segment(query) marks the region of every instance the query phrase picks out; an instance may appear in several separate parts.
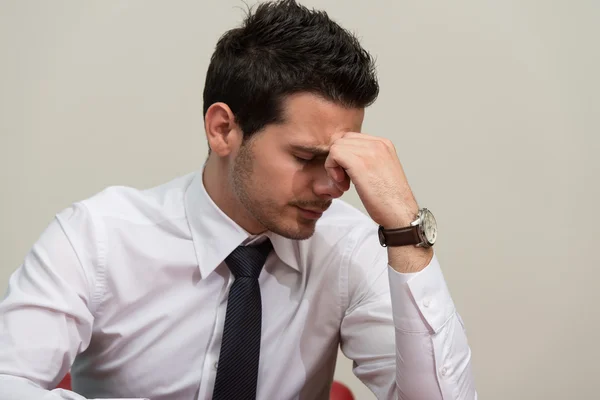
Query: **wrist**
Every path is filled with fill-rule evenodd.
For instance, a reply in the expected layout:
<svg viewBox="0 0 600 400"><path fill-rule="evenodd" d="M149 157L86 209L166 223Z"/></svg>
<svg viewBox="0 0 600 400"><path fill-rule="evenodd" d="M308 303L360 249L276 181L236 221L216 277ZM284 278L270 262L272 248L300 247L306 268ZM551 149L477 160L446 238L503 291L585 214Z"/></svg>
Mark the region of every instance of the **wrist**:
<svg viewBox="0 0 600 400"><path fill-rule="evenodd" d="M394 229L408 227L413 223L418 216L419 210L417 205L412 206L414 207L404 206L398 207L393 209L388 212L383 220L378 223L382 226L386 229Z"/></svg>
<svg viewBox="0 0 600 400"><path fill-rule="evenodd" d="M389 265L396 271L400 273L414 273L423 270L431 261L434 255L434 251L433 248L425 248L413 246L404 246L400 247L387 247Z"/></svg>

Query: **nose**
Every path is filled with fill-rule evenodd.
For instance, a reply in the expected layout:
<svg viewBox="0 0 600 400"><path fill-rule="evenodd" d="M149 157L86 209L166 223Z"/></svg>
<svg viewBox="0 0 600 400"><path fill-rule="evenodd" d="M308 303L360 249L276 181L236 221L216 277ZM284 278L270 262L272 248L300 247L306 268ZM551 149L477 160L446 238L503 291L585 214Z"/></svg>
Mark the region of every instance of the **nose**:
<svg viewBox="0 0 600 400"><path fill-rule="evenodd" d="M333 179L328 174L323 165L315 172L316 176L313 182L313 191L318 197L322 199L329 200L341 197L344 191L340 189ZM340 187L346 182L341 182Z"/></svg>

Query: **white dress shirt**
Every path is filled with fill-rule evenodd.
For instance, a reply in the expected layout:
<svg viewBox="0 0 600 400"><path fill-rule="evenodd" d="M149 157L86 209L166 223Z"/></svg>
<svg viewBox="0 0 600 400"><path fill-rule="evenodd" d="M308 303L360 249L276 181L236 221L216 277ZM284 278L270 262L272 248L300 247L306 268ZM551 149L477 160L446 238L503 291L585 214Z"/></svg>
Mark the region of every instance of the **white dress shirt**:
<svg viewBox="0 0 600 400"><path fill-rule="evenodd" d="M46 400L100 398L145 398L153 400L211 399L215 379L226 308L227 295L233 279L223 259L242 243L261 239L248 234L215 205L203 187L200 171L148 190L114 186L57 214L10 279L7 295L0 305L0 400ZM370 218L341 200L336 200L317 223L314 237L297 242L268 232L274 247L259 278L262 297L262 337L257 391L257 399L328 399L338 347L354 362L354 373L381 399L436 400L477 399L471 368L471 355L464 329L448 290L436 257L418 274L400 274L387 265L387 252L378 242L376 225ZM53 389L70 369L75 392Z"/></svg>

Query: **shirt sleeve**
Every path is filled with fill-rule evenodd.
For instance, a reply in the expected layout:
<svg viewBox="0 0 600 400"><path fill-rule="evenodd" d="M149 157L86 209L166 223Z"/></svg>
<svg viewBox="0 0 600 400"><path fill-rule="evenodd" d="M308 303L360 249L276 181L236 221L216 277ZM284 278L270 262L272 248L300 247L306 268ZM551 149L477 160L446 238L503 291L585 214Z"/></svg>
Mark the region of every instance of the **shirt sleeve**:
<svg viewBox="0 0 600 400"><path fill-rule="evenodd" d="M10 278L7 294L0 304L0 395L0 400L81 400L85 398L73 392L61 389L54 389L69 370L76 355L87 348L91 338L95 289L99 284L96 271L103 254L96 241L97 235L90 220L89 214L82 205L75 205L58 214L45 230L26 256L23 263Z"/></svg>
<svg viewBox="0 0 600 400"><path fill-rule="evenodd" d="M387 264L387 251L380 246L375 235L359 239L348 260L347 275L341 279L348 282L346 308L341 327L341 348L345 355L354 361L354 373L380 399L421 400L472 400L477 399L471 365L471 353L462 321L455 308L436 256L425 269L417 273L406 274L398 273Z"/></svg>

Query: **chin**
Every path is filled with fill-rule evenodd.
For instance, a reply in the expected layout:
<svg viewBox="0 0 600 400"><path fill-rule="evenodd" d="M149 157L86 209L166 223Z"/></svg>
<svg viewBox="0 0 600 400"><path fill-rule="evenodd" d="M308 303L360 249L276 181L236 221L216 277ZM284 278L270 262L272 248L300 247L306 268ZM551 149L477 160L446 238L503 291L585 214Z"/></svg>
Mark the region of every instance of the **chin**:
<svg viewBox="0 0 600 400"><path fill-rule="evenodd" d="M295 224L278 224L268 229L274 233L289 239L296 240L304 240L308 239L314 235L316 222L314 221L305 222L297 220Z"/></svg>
<svg viewBox="0 0 600 400"><path fill-rule="evenodd" d="M313 230L309 232L303 231L305 232L296 232L293 234L286 237L293 240L306 240L312 237L314 233L314 228Z"/></svg>

